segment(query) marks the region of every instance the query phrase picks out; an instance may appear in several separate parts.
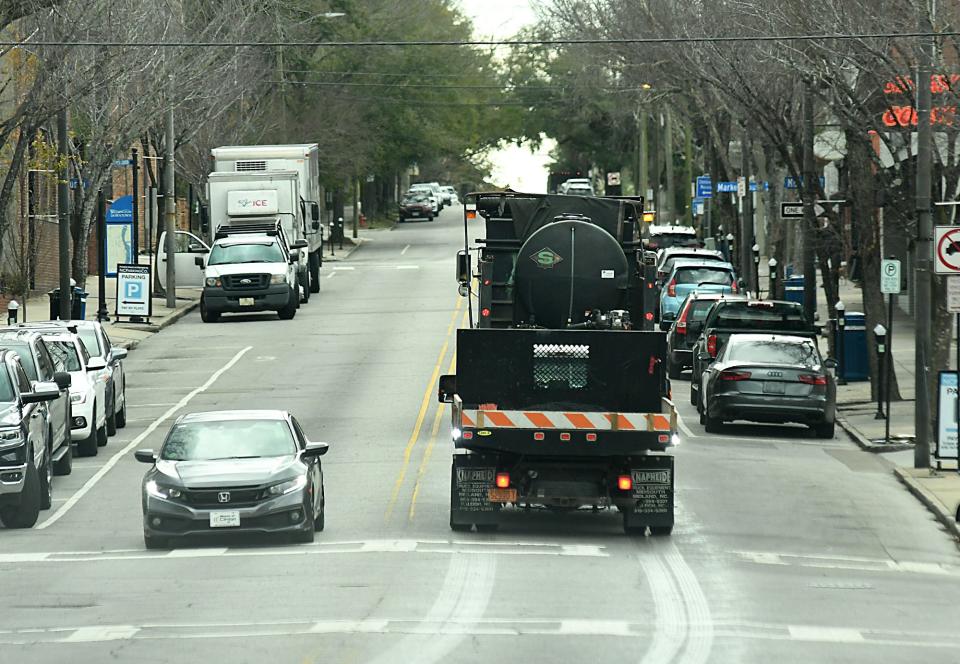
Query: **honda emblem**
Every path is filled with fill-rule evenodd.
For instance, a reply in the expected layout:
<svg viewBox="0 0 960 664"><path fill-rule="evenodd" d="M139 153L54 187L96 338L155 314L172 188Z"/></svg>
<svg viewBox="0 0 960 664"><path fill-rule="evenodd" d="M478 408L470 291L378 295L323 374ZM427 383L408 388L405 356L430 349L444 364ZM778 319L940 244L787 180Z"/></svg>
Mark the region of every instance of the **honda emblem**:
<svg viewBox="0 0 960 664"><path fill-rule="evenodd" d="M230 502L231 496L230 492L225 491L218 493L218 501L221 503L226 503Z"/></svg>

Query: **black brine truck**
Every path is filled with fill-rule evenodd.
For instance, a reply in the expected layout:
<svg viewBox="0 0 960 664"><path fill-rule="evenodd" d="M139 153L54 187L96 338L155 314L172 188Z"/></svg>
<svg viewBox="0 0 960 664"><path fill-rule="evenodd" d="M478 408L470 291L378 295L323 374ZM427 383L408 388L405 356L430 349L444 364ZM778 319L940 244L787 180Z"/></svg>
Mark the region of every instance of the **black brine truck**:
<svg viewBox="0 0 960 664"><path fill-rule="evenodd" d="M458 253L459 291L470 299L470 327L457 332L456 374L440 378L439 399L452 404L452 459L450 525L453 530L495 530L505 510L516 508L620 510L627 534L669 534L673 526L674 459L665 453L674 443L676 415L664 374L665 333L633 329L644 317L642 246L637 223L642 217L642 200L495 192L470 194L465 201L464 250ZM471 247L467 236L484 232Z"/></svg>

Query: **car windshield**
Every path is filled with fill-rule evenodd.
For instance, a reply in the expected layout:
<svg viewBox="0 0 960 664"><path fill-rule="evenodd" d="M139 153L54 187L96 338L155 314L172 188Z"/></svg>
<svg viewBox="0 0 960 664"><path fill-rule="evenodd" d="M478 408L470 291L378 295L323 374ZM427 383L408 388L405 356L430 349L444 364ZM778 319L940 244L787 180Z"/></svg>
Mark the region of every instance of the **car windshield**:
<svg viewBox="0 0 960 664"><path fill-rule="evenodd" d="M677 284L692 284L713 283L727 285L733 284L733 274L728 270L705 267L682 267L677 269L674 278Z"/></svg>
<svg viewBox="0 0 960 664"><path fill-rule="evenodd" d="M170 432L161 451L160 458L165 460L182 461L286 456L296 454L296 445L288 424L282 420L258 420L242 419L233 421L224 420L187 422L175 426Z"/></svg>
<svg viewBox="0 0 960 664"><path fill-rule="evenodd" d="M208 265L247 263L284 262L284 258L281 248L274 242L268 243L228 244L215 244L210 253Z"/></svg>
<svg viewBox="0 0 960 664"><path fill-rule="evenodd" d="M592 191L586 187L571 187L567 189L567 193L571 195L591 195Z"/></svg>
<svg viewBox="0 0 960 664"><path fill-rule="evenodd" d="M67 341L52 340L47 343L48 349L55 360L63 366L65 371L74 372L82 370L80 359L74 343Z"/></svg>
<svg viewBox="0 0 960 664"><path fill-rule="evenodd" d="M801 309L786 304L764 303L737 303L724 306L718 310L715 319L715 325L719 327L748 330L765 329L806 329L808 325Z"/></svg>
<svg viewBox="0 0 960 664"><path fill-rule="evenodd" d="M96 330L91 327L79 327L77 333L88 354L93 357L102 357L102 352L100 342Z"/></svg>
<svg viewBox="0 0 960 664"><path fill-rule="evenodd" d="M32 354L28 344L21 342L8 342L0 339L0 347L14 351L19 357L22 366L30 381L38 381L38 375L36 365Z"/></svg>
<svg viewBox="0 0 960 664"><path fill-rule="evenodd" d="M734 337L731 341L726 359L730 361L736 361L758 363L801 365L810 367L821 364L820 357L816 347L812 342L779 341L774 339L766 340L738 340Z"/></svg>
<svg viewBox="0 0 960 664"><path fill-rule="evenodd" d="M421 203L426 202L429 200L427 195L424 193L417 193L413 194L410 194L405 197L403 201L405 203Z"/></svg>
<svg viewBox="0 0 960 664"><path fill-rule="evenodd" d="M678 260L688 260L692 259L704 262L724 262L724 258L708 255L677 255L667 259L661 269L662 272L669 273Z"/></svg>

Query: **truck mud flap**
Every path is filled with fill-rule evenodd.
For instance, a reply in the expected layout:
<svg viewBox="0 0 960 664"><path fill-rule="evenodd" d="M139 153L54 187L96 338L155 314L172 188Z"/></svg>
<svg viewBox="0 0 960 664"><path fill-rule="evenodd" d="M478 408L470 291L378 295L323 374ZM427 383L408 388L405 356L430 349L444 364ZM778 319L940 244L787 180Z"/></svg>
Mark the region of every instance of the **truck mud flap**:
<svg viewBox="0 0 960 664"><path fill-rule="evenodd" d="M629 465L632 481L632 505L622 509L624 519L624 528L627 532L638 531L648 526L657 532L669 532L674 523L674 457L665 455L651 455L646 457L634 458Z"/></svg>
<svg viewBox="0 0 960 664"><path fill-rule="evenodd" d="M497 460L495 456L476 454L457 454L452 457L451 479L450 526L456 530L467 529L472 525L492 525L498 523L498 514L501 508L501 504L489 502L488 490L494 488L497 469Z"/></svg>

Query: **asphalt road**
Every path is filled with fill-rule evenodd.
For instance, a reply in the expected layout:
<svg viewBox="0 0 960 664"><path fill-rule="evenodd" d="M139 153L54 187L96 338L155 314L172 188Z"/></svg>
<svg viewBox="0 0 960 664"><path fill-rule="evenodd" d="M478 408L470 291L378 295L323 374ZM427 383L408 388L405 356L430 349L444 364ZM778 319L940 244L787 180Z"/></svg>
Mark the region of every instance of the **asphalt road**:
<svg viewBox="0 0 960 664"><path fill-rule="evenodd" d="M519 514L495 534L454 534L448 529L449 457L448 411L434 402L436 375L448 371L454 352L452 331L464 321L463 302L455 295L454 254L463 237L458 209L431 223L411 223L378 235L346 261L325 267L321 293L290 322L259 314L204 326L195 313L142 344L128 359L130 424L94 459L78 459L73 476L57 479L54 507L33 531L0 531L0 662L85 664L108 662L513 662L762 663L956 661L960 658L960 558L953 542L878 460L842 439L822 441L791 427L730 426L720 435L706 436L687 400L687 382L674 386L684 426L678 458L678 523L671 538L626 538L617 514ZM313 545L229 538L187 543L169 552L146 552L142 545L139 486L145 467L133 460L133 448L157 447L173 416L180 412L239 407L285 408L297 415L311 438L332 444L324 463L327 503L326 529Z"/></svg>

